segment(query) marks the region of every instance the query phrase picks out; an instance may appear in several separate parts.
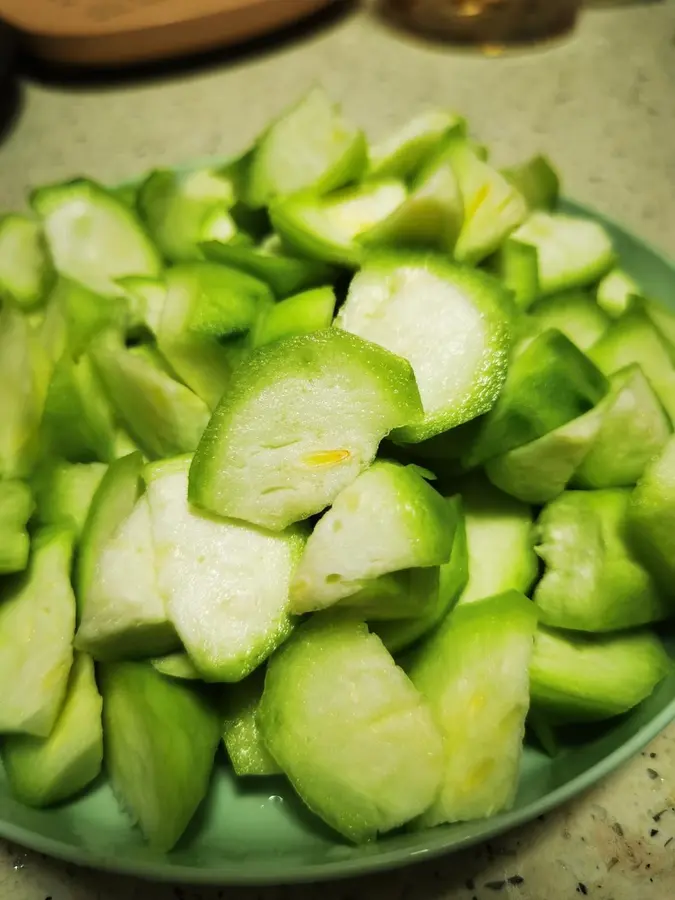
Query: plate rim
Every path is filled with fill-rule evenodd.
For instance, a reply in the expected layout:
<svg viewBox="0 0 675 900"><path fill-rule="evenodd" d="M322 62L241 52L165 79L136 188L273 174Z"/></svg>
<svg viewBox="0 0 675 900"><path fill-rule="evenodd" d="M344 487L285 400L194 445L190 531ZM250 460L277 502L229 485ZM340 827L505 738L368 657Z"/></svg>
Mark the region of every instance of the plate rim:
<svg viewBox="0 0 675 900"><path fill-rule="evenodd" d="M522 807L485 820L488 824L481 833L458 838L447 838L439 828L420 832L419 846L413 848L387 847L381 843L382 851L370 856L317 862L286 862L283 856L226 863L216 867L202 868L171 862L171 855L153 860L126 860L69 844L5 820L0 813L0 838L53 858L93 870L134 877L147 881L196 885L241 886L283 885L331 881L394 870L441 857L476 845L521 826L573 799L633 758L675 719L675 695L661 711L613 751L569 781ZM633 243L654 256L675 275L675 261L665 252L650 245L619 220L606 216L590 205L562 197L559 201L563 211L581 214L622 232ZM202 160L174 168L183 169L204 165L221 165L230 160L221 158ZM132 179L121 183L118 187L134 184ZM262 872L255 872L258 866L264 867Z"/></svg>

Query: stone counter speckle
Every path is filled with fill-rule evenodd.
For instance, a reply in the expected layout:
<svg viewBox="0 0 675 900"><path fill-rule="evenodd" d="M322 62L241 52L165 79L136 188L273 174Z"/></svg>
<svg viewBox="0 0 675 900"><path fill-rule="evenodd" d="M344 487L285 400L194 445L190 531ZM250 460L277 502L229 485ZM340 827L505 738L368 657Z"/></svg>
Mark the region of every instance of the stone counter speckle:
<svg viewBox="0 0 675 900"><path fill-rule="evenodd" d="M22 85L23 107L19 121L0 147L0 209L20 205L29 186L85 173L108 182L130 177L148 167L237 152L287 103L318 79L375 138L426 106L442 105L466 113L476 134L493 148L496 159L506 164L540 150L551 155L560 168L567 193L617 219L675 258L675 4L661 4L587 13L572 39L528 53L491 58L458 53L393 34L364 13L349 14L264 54L242 56L229 63L131 86ZM261 889L209 889L157 885L78 869L10 845L0 843L0 900L308 900L580 900L669 900L675 896L675 770L675 725L659 737L642 755L577 800L506 837L459 854L388 874L326 885Z"/></svg>

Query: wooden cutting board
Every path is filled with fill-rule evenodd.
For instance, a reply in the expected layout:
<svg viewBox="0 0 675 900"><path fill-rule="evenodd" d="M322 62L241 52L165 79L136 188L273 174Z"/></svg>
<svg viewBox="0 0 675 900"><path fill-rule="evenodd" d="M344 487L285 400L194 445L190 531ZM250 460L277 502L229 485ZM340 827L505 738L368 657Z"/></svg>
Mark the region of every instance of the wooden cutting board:
<svg viewBox="0 0 675 900"><path fill-rule="evenodd" d="M232 45L277 29L329 5L335 0L0 0L0 16L20 31L32 52L48 60L73 65L115 66L181 56L222 46Z"/></svg>

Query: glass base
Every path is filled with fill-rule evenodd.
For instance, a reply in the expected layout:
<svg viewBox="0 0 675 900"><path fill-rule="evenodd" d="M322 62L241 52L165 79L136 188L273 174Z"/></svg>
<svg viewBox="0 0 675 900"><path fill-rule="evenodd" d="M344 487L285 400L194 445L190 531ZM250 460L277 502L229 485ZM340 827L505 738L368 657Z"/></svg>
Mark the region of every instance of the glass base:
<svg viewBox="0 0 675 900"><path fill-rule="evenodd" d="M583 0L381 0L380 11L401 27L438 40L468 44L500 44L504 45L530 43L564 35L574 27Z"/></svg>

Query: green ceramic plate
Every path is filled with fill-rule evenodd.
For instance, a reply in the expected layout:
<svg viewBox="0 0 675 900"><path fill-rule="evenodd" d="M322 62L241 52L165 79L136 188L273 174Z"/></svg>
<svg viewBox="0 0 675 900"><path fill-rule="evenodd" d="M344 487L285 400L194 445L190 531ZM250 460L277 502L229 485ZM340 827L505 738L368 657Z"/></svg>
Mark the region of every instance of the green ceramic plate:
<svg viewBox="0 0 675 900"><path fill-rule="evenodd" d="M583 790L638 752L675 717L675 675L666 680L648 700L630 714L602 728L570 734L557 757L550 759L533 747L526 747L516 803L512 812L488 820L443 827L421 833L399 833L363 847L348 846L302 806L282 779L272 778L243 782L232 778L223 759L219 760L211 794L179 846L168 857L151 852L118 808L109 786L103 781L76 802L48 811L29 810L12 799L0 771L0 834L13 841L79 864L152 878L193 883L282 883L328 879L387 869L428 858L478 842L533 819ZM581 207L568 203L567 210L596 217L610 229L625 266L650 296L675 299L675 268L624 230ZM675 636L665 636L666 645L675 657Z"/></svg>

